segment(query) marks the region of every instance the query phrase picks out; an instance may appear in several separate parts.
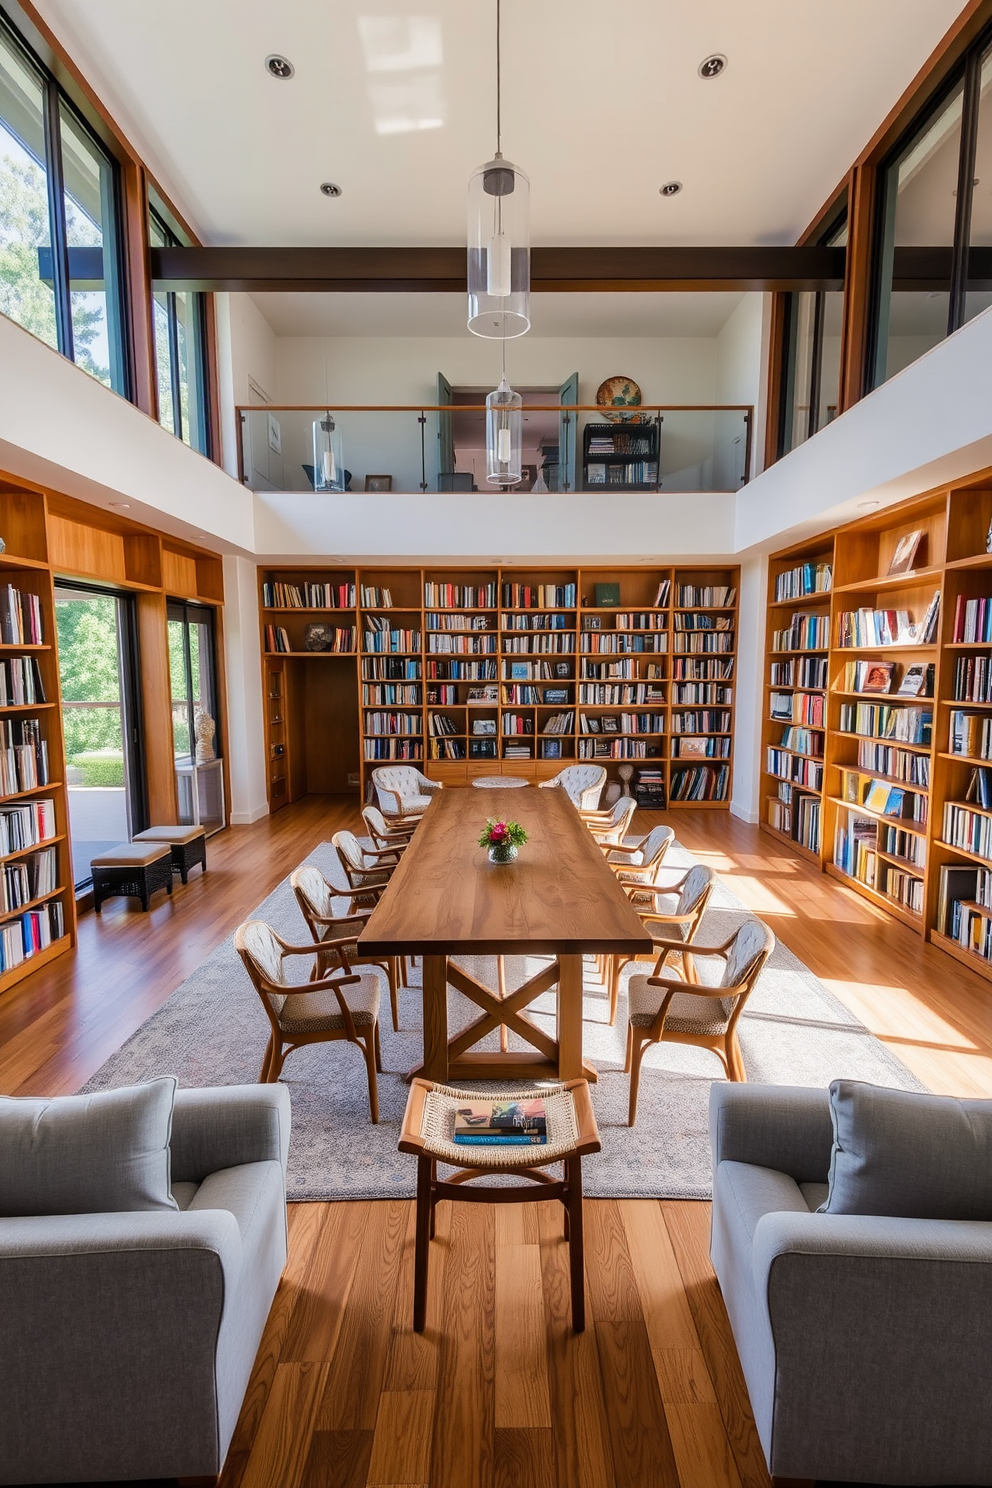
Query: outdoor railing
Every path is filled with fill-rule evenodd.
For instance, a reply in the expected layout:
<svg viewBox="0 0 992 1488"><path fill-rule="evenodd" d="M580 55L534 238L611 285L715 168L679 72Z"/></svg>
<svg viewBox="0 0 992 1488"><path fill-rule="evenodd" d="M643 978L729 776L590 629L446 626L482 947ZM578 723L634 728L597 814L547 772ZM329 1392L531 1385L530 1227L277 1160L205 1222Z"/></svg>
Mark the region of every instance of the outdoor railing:
<svg viewBox="0 0 992 1488"><path fill-rule="evenodd" d="M594 405L524 406L524 480L508 490L565 492L634 490L682 493L738 490L747 480L751 462L752 408L746 405L654 405L631 409L606 409ZM340 462L349 478L347 489L353 492L392 490L400 493L493 491L486 481L484 404L363 406L334 405L239 405L239 476L243 483L260 492L305 492L315 490L313 424L331 413L342 453ZM601 452L583 456L589 424L630 433L656 426L658 434L656 470L640 455L631 455L631 466L617 479ZM623 480L624 473L649 477L639 481ZM528 434L529 423L542 432Z"/></svg>

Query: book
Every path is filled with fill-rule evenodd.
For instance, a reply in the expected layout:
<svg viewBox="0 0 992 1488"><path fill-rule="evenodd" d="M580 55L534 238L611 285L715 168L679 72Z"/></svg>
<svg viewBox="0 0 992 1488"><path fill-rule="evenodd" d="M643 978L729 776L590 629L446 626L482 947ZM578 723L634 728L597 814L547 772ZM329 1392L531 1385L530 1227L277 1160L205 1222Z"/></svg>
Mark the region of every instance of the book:
<svg viewBox="0 0 992 1488"><path fill-rule="evenodd" d="M596 607L610 607L619 606L621 602L619 583L597 583L594 587L595 603Z"/></svg>
<svg viewBox="0 0 992 1488"><path fill-rule="evenodd" d="M925 556L926 536L922 530L915 530L905 534L899 539L887 572L889 576L901 575L911 572Z"/></svg>
<svg viewBox="0 0 992 1488"><path fill-rule="evenodd" d="M888 693L891 687L894 663L890 662L873 662L866 664L859 690L866 693Z"/></svg>
<svg viewBox="0 0 992 1488"><path fill-rule="evenodd" d="M525 1100L472 1102L456 1109L453 1130L453 1140L457 1143L494 1143L533 1144L547 1142L547 1128L545 1104L541 1097Z"/></svg>
<svg viewBox="0 0 992 1488"><path fill-rule="evenodd" d="M898 688L898 695L905 696L919 696L924 690L928 668L923 664L914 664L907 668Z"/></svg>

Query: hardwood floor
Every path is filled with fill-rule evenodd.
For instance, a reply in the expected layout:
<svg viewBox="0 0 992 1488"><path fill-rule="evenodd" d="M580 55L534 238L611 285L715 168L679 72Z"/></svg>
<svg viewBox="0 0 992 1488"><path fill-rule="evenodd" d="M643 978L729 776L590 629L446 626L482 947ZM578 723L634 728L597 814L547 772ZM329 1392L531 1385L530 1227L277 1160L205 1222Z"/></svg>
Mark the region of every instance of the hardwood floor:
<svg viewBox="0 0 992 1488"><path fill-rule="evenodd" d="M587 1332L577 1338L568 1329L568 1258L558 1206L441 1206L432 1261L427 1331L412 1333L413 1208L405 1201L290 1206L290 1259L273 1307L222 1481L222 1488L415 1488L768 1488L769 1483L722 1301L708 1262L708 1204L600 1200L586 1202ZM358 818L352 798L307 798L251 828L230 829L208 844L209 871L144 915L120 899L81 920L79 949L13 989L0 1004L0 1093L61 1093L77 1089L205 956L315 844ZM667 819L690 850L709 863L815 973L935 1091L992 1096L992 992L987 983L828 879L766 835L722 813L639 814L638 831Z"/></svg>

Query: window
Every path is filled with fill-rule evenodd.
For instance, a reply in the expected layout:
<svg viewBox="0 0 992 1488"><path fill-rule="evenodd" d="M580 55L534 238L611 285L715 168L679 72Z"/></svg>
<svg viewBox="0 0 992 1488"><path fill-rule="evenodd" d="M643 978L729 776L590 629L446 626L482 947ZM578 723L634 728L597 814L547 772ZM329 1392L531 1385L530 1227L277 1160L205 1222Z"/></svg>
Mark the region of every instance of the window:
<svg viewBox="0 0 992 1488"><path fill-rule="evenodd" d="M805 291L787 295L779 455L787 454L836 417L840 391L843 291ZM847 214L845 208L818 242L819 246L840 247L847 245Z"/></svg>
<svg viewBox="0 0 992 1488"><path fill-rule="evenodd" d="M171 600L167 607L174 750L180 820L185 824L203 825L209 833L224 825L225 817L221 743L216 728L218 716L215 659L215 612L209 607ZM196 722L201 715L209 715L216 729L198 756ZM207 757L212 746L214 759Z"/></svg>
<svg viewBox="0 0 992 1488"><path fill-rule="evenodd" d="M977 132L969 238L969 249L986 249L986 258L992 251L992 49L982 57L980 66ZM992 304L992 293L987 289L973 289L969 283L966 292L964 320L969 320ZM988 279L988 275L982 275L977 265L973 268L969 263L969 277Z"/></svg>
<svg viewBox="0 0 992 1488"><path fill-rule="evenodd" d="M202 454L210 455L206 366L205 295L186 291L156 291L153 295L155 346L160 423ZM179 246L180 241L153 209L149 213L150 241L154 247Z"/></svg>
<svg viewBox="0 0 992 1488"><path fill-rule="evenodd" d="M55 82L12 34L0 25L0 310L126 397L128 386L118 244L118 184L116 164L76 115Z"/></svg>

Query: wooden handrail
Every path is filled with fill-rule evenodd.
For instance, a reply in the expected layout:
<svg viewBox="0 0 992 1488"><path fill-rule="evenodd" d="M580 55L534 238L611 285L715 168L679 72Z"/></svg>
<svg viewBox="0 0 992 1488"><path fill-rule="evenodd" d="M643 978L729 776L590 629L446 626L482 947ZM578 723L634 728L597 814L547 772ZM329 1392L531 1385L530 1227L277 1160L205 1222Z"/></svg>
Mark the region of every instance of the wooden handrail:
<svg viewBox="0 0 992 1488"><path fill-rule="evenodd" d="M319 405L278 405L274 404L236 405L236 414L255 412L373 412L460 413L472 411L487 412L485 404L472 405L460 404L438 405L421 404L405 405L349 405L325 402ZM687 412L736 411L753 415L753 405L722 404L718 405L646 405L605 407L601 405L524 405L525 411L554 413L587 411L602 414Z"/></svg>

